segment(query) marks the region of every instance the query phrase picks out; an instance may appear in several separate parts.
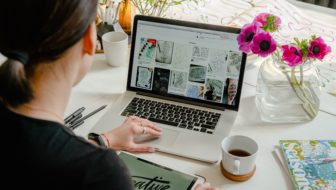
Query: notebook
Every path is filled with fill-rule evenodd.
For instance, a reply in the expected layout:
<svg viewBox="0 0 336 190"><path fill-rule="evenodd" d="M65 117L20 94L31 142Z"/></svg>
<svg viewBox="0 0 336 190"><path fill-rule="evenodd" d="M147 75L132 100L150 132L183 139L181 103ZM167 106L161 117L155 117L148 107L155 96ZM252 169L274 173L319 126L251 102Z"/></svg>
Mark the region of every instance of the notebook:
<svg viewBox="0 0 336 190"><path fill-rule="evenodd" d="M220 159L220 141L229 134L232 128L238 112L246 59L246 54L240 51L236 38L241 30L235 28L177 20L139 15L136 15L134 19L127 85L126 90L102 117L92 129L93 132L103 132L120 125L127 116L134 115L153 121L164 131L160 138L151 140L138 138L138 142L151 144L163 152L177 155L206 162L215 163Z"/></svg>

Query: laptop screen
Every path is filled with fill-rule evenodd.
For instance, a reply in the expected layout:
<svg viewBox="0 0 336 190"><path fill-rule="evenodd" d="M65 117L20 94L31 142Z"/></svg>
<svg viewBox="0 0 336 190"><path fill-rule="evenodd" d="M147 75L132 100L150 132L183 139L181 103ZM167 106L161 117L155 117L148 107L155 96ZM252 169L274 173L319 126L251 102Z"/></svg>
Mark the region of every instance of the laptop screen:
<svg viewBox="0 0 336 190"><path fill-rule="evenodd" d="M220 109L231 109L238 110L243 76L246 58L246 54L240 51L238 44L236 39L239 33L239 29L213 25L203 24L137 15L134 20L129 72L127 87L131 90L174 100L204 105Z"/></svg>

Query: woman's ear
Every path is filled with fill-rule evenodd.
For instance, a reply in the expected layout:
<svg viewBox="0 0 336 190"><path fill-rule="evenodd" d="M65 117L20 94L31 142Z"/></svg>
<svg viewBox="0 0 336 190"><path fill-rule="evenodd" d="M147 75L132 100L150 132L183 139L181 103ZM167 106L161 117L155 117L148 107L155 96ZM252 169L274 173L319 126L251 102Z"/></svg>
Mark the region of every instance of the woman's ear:
<svg viewBox="0 0 336 190"><path fill-rule="evenodd" d="M94 22L88 27L88 28L84 36L83 41L83 49L85 54L93 55L95 53L95 49L96 45L95 46L96 40L96 26Z"/></svg>

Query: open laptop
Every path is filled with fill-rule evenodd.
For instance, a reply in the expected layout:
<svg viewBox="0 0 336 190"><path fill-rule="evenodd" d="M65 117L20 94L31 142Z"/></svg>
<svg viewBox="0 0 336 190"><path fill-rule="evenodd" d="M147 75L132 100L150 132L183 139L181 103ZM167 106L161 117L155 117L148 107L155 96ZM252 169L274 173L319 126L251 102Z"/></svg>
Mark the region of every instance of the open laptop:
<svg viewBox="0 0 336 190"><path fill-rule="evenodd" d="M145 142L157 147L160 151L198 160L214 163L220 159L220 143L223 138L228 135L236 118L239 106L246 58L246 54L240 51L236 39L240 29L221 26L137 15L134 19L127 86L127 90L96 124L91 131L99 133L104 132L118 126L130 115L134 115L154 121L164 132L160 138Z"/></svg>

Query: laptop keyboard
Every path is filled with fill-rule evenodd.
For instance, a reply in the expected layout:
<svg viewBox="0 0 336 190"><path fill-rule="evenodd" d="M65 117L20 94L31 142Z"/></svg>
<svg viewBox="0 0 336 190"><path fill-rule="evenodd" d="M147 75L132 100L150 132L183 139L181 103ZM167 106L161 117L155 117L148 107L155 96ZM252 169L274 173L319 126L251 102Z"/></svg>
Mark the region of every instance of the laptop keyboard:
<svg viewBox="0 0 336 190"><path fill-rule="evenodd" d="M123 116L130 116L132 115L147 119L151 121L168 125L175 127L196 131L204 133L212 134L219 119L221 114L197 109L191 108L165 103L135 97L128 105L121 114Z"/></svg>

